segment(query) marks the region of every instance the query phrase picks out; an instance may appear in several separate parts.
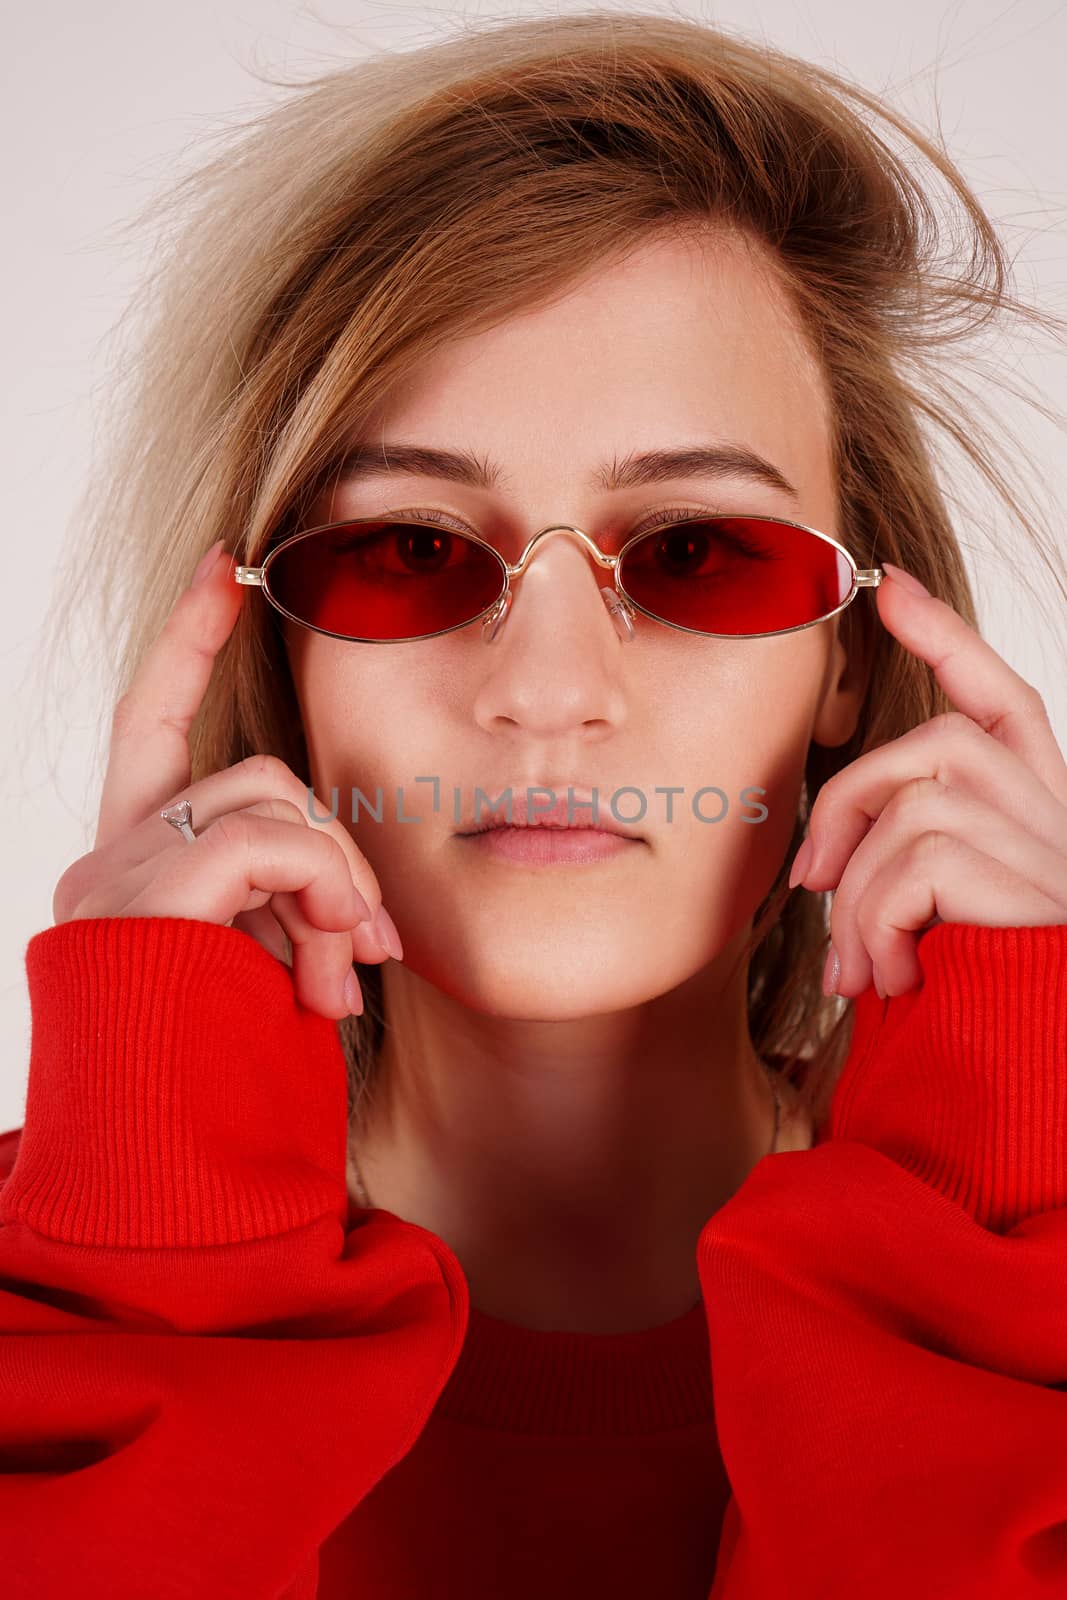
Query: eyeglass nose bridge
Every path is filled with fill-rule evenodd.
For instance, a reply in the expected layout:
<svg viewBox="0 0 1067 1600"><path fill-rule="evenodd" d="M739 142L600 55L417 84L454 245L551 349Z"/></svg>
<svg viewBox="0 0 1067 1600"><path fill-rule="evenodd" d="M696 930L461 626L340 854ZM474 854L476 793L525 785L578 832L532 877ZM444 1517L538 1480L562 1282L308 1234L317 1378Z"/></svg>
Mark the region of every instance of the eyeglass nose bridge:
<svg viewBox="0 0 1067 1600"><path fill-rule="evenodd" d="M605 554L585 531L573 525L557 524L541 529L530 539L516 563L504 563L507 586L504 594L483 621L482 630L486 642L490 643L498 637L510 610L513 597L512 581L524 573L534 550L545 537L557 531L568 532L581 541L587 552L598 564L616 576L620 557ZM600 586L600 593L615 625L618 635L625 644L634 638L633 609L618 589L616 577L616 587Z"/></svg>

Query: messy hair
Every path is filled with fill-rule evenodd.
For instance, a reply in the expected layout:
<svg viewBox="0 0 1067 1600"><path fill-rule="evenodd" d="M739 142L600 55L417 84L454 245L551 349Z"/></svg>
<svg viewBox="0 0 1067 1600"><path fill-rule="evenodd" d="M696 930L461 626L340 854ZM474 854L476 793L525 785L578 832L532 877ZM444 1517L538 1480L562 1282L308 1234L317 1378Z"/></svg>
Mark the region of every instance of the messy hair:
<svg viewBox="0 0 1067 1600"><path fill-rule="evenodd" d="M441 345L547 303L600 263L614 263L662 231L728 225L769 250L828 386L841 537L862 569L897 562L976 627L975 608L939 465L941 447L958 453L1063 585L1039 514L1013 482L1003 424L982 420L963 362L994 318L1049 329L1055 320L1016 296L1005 244L940 142L843 76L706 23L665 14L591 11L542 19L498 19L412 49L334 63L222 135L218 149L141 212L135 225L161 223L159 251L124 317L137 336L110 383L111 446L84 495L64 585L72 596L92 585L115 699L124 693L200 557L219 536L238 561L252 566L307 514L355 430ZM851 1036L852 1002L822 995L820 977L829 941L828 896L788 890L787 874L820 787L855 758L951 708L928 666L899 645L865 604L841 613L842 642L868 673L868 690L853 737L839 748L810 747L792 839L775 882L756 912L747 949L750 1032L758 1054L785 1063L816 1124L822 1120ZM223 648L191 736L193 782L259 751L276 755L310 786L307 750L288 662L269 607L246 605ZM337 1024L348 1070L350 1131L371 1090L385 1024L379 967L359 966L366 1010Z"/></svg>

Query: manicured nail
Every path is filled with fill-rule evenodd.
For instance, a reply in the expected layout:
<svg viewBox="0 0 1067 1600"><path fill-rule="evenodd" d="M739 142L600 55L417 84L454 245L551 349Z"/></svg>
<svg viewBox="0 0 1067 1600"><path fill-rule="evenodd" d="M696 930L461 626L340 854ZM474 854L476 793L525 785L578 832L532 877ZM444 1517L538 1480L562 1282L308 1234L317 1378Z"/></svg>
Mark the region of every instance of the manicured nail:
<svg viewBox="0 0 1067 1600"><path fill-rule="evenodd" d="M373 925L373 931L380 944L397 960L403 960L403 948L395 924L383 905L379 910Z"/></svg>
<svg viewBox="0 0 1067 1600"><path fill-rule="evenodd" d="M930 592L915 576L884 560L881 564L884 570L890 574L892 580L908 591L929 597Z"/></svg>
<svg viewBox="0 0 1067 1600"><path fill-rule="evenodd" d="M350 1014L359 1015L363 1013L364 1003L359 983L354 969L350 969L344 983L343 994L343 1002Z"/></svg>
<svg viewBox="0 0 1067 1600"><path fill-rule="evenodd" d="M357 922L366 922L372 925L372 910L353 882L353 892L357 916Z"/></svg>
<svg viewBox="0 0 1067 1600"><path fill-rule="evenodd" d="M205 554L197 565L190 583L191 589L200 586L207 578L217 562L224 541L221 537Z"/></svg>
<svg viewBox="0 0 1067 1600"><path fill-rule="evenodd" d="M810 863L814 848L809 834L801 844L794 859L789 878L789 887L792 888L803 879Z"/></svg>
<svg viewBox="0 0 1067 1600"><path fill-rule="evenodd" d="M824 967L822 983L822 992L827 996L836 993L841 973L839 957L832 943L829 949Z"/></svg>

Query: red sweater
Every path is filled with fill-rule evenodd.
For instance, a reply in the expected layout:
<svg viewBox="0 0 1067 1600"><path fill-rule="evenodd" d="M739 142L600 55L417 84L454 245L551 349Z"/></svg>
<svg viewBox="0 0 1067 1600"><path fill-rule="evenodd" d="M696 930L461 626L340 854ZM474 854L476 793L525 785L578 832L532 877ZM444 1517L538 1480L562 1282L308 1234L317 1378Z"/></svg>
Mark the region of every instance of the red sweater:
<svg viewBox="0 0 1067 1600"><path fill-rule="evenodd" d="M384 1210L355 1207L345 1189L346 1074L335 1025L297 1003L289 971L241 931L185 919L96 919L66 923L33 936L26 952L33 1029L25 1125L0 1139L0 1593L12 1600L534 1600L764 1600L890 1600L1035 1600L1067 1596L1067 927L990 929L942 922L919 941L924 987L892 1000L859 996L851 1051L814 1147L763 1157L699 1235L700 1304L670 1324L622 1336L524 1330L471 1310L461 1265L439 1237Z"/></svg>

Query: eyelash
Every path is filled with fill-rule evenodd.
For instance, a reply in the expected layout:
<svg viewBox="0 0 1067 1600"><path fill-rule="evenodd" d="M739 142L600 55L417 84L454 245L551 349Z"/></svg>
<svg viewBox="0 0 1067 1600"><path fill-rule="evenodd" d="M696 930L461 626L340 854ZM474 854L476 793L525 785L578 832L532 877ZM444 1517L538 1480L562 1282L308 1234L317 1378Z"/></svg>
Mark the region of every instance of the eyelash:
<svg viewBox="0 0 1067 1600"><path fill-rule="evenodd" d="M630 537L663 524L685 521L702 516L710 516L718 514L708 509L685 507L666 507L651 512L630 531ZM388 513L390 520L409 521L426 521L462 532L474 532L458 518L452 518L451 514L432 508L412 508L397 512Z"/></svg>

